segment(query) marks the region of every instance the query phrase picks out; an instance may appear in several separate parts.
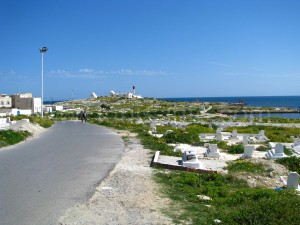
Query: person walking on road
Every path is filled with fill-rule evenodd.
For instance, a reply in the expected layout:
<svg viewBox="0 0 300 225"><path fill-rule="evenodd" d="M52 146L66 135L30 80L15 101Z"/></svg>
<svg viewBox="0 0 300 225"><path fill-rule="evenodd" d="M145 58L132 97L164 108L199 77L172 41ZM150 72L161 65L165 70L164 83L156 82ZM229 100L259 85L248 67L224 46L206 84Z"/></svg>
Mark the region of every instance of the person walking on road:
<svg viewBox="0 0 300 225"><path fill-rule="evenodd" d="M80 113L80 117L82 122L85 121L86 123L87 119L87 115L86 111L81 111Z"/></svg>
<svg viewBox="0 0 300 225"><path fill-rule="evenodd" d="M87 112L85 110L83 113L82 123L84 119L85 122L87 122Z"/></svg>

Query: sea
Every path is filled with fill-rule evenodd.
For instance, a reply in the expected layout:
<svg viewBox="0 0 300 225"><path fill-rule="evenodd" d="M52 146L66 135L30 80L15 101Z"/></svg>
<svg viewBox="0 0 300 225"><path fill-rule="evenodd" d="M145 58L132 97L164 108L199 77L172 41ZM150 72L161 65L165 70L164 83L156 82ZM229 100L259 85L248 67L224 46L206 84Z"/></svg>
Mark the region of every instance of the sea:
<svg viewBox="0 0 300 225"><path fill-rule="evenodd" d="M196 101L203 102L214 102L237 103L244 103L248 106L263 107L286 107L295 109L300 111L300 96L248 96L244 97L196 97L174 98L160 98L160 99L173 102L192 102ZM300 113L267 113L263 114L252 115L242 114L237 116L244 117L254 116L261 117L276 117L289 118L300 119Z"/></svg>

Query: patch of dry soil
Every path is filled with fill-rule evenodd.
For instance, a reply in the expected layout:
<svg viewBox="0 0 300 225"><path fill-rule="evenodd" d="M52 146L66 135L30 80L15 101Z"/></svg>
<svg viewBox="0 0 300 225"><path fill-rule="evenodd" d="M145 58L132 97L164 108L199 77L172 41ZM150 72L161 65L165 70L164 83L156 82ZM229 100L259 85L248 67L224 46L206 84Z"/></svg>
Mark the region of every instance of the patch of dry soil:
<svg viewBox="0 0 300 225"><path fill-rule="evenodd" d="M281 181L280 176L285 176L288 174L288 170L282 165L274 162L274 160L261 159L257 158L252 158L254 159L246 159L248 160L255 163L262 163L267 170L271 171L272 172L268 173L256 175L245 173L239 173L235 175L239 178L246 180L249 186L252 187L260 187L273 188L283 186L283 182Z"/></svg>
<svg viewBox="0 0 300 225"><path fill-rule="evenodd" d="M169 200L160 196L156 184L152 179L153 171L150 167L150 158L149 151L143 148L136 137L128 132L119 132L120 135L125 136L125 149L122 157L115 167L105 179L101 182L92 198L85 204L78 205L68 210L65 216L60 219L59 225L99 225L107 224L111 225L118 224L134 224L138 225L143 224L172 224L170 219L161 213L163 207L168 207Z"/></svg>
<svg viewBox="0 0 300 225"><path fill-rule="evenodd" d="M31 122L22 121L18 121L15 123L10 125L9 128L10 129L18 131L19 130L27 131L31 133L33 137L38 137L38 135L42 132L46 130L46 129L42 127L37 124L29 123Z"/></svg>

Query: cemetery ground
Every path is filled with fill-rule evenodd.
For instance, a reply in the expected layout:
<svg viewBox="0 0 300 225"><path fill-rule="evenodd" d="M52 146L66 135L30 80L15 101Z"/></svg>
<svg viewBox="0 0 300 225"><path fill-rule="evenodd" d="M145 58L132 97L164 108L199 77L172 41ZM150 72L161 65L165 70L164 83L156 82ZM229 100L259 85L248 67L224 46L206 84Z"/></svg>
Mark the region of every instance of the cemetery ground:
<svg viewBox="0 0 300 225"><path fill-rule="evenodd" d="M292 136L297 137L300 133L300 129L294 126L300 120L274 119L270 122L286 124L292 123L291 127L276 127L269 123L265 125L254 123L269 121L259 121L255 119L247 126L232 127L238 122L247 122L245 118L234 118L214 113L228 106L230 110L241 109L225 104L216 104L211 106L212 113L203 112L203 103L198 102L186 104L161 102L153 99L133 101L122 99L101 98L97 100L66 102L70 110L53 114L55 119L76 119L78 110L88 109L90 122L115 129L123 135L126 147L123 157L106 179L99 184L94 195L86 204L77 206L69 210L66 215L61 221L62 225L82 224L227 224L299 224L300 218L300 198L294 190L286 189L278 179L282 175L287 175L288 171L296 171L300 174L300 158L295 156L275 160L257 159L245 159L231 160L226 169L228 173L207 174L163 169L159 167L149 167L151 159L155 151L160 151L162 155L181 156L181 152L174 152L171 143L184 143L196 146L205 145L199 139L200 133L215 133L218 125L228 121L232 124L226 131L231 132L235 129L239 133L256 133L262 129L266 131L266 135L274 142L291 142ZM235 145L231 147L221 141L211 141L215 143L227 154L231 151L240 154L240 148ZM161 138L149 134L149 124L155 120L159 121L160 125L156 126L157 132L164 134ZM268 143L261 143L256 150L265 151L269 148ZM184 124L186 126L175 127L171 125L175 120L177 125ZM289 149L285 149L286 154L290 154Z"/></svg>
<svg viewBox="0 0 300 225"><path fill-rule="evenodd" d="M163 209L163 213L172 218L172 224L212 224L216 223L227 224L298 224L300 219L300 197L292 190L285 189L279 179L280 176L287 175L289 168L284 166L275 160L258 159L233 160L227 167L228 174L201 174L190 172L167 170L160 168L154 168L154 180L160 184L160 191L162 195L168 197L171 201L167 208ZM154 150L160 150L163 154L170 155L178 155L178 152L173 152L173 147L168 146L165 140L151 136L145 129L144 124L134 125L127 122L119 120L106 120L99 122L109 126L122 128L138 133L142 143L146 148ZM299 174L300 163L300 159L296 157L291 157L283 164L289 166L294 166L293 169L297 168ZM172 135L173 141L179 139L189 141L188 136L192 139L193 135L188 135L187 128L181 135ZM203 126L196 127L205 130L210 128ZM193 127L189 130L197 129ZM277 191L274 187L278 187Z"/></svg>

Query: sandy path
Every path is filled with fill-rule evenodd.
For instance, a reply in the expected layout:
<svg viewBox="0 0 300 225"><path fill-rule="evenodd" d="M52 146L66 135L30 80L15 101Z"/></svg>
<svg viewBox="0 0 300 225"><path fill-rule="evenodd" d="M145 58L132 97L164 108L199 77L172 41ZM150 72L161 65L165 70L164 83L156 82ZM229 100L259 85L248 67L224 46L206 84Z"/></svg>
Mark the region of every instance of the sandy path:
<svg viewBox="0 0 300 225"><path fill-rule="evenodd" d="M107 224L111 225L118 224L172 224L170 219L163 215L161 212L162 207L167 207L168 200L159 196L156 184L152 179L153 171L149 166L151 157L148 150L144 149L137 138L127 132L118 132L122 135L128 136L129 140L125 142L125 150L122 157L115 167L110 173L107 178L103 180L97 188L95 194L86 204L78 205L68 210L65 216L60 219L59 225L68 225L87 224L85 225Z"/></svg>

